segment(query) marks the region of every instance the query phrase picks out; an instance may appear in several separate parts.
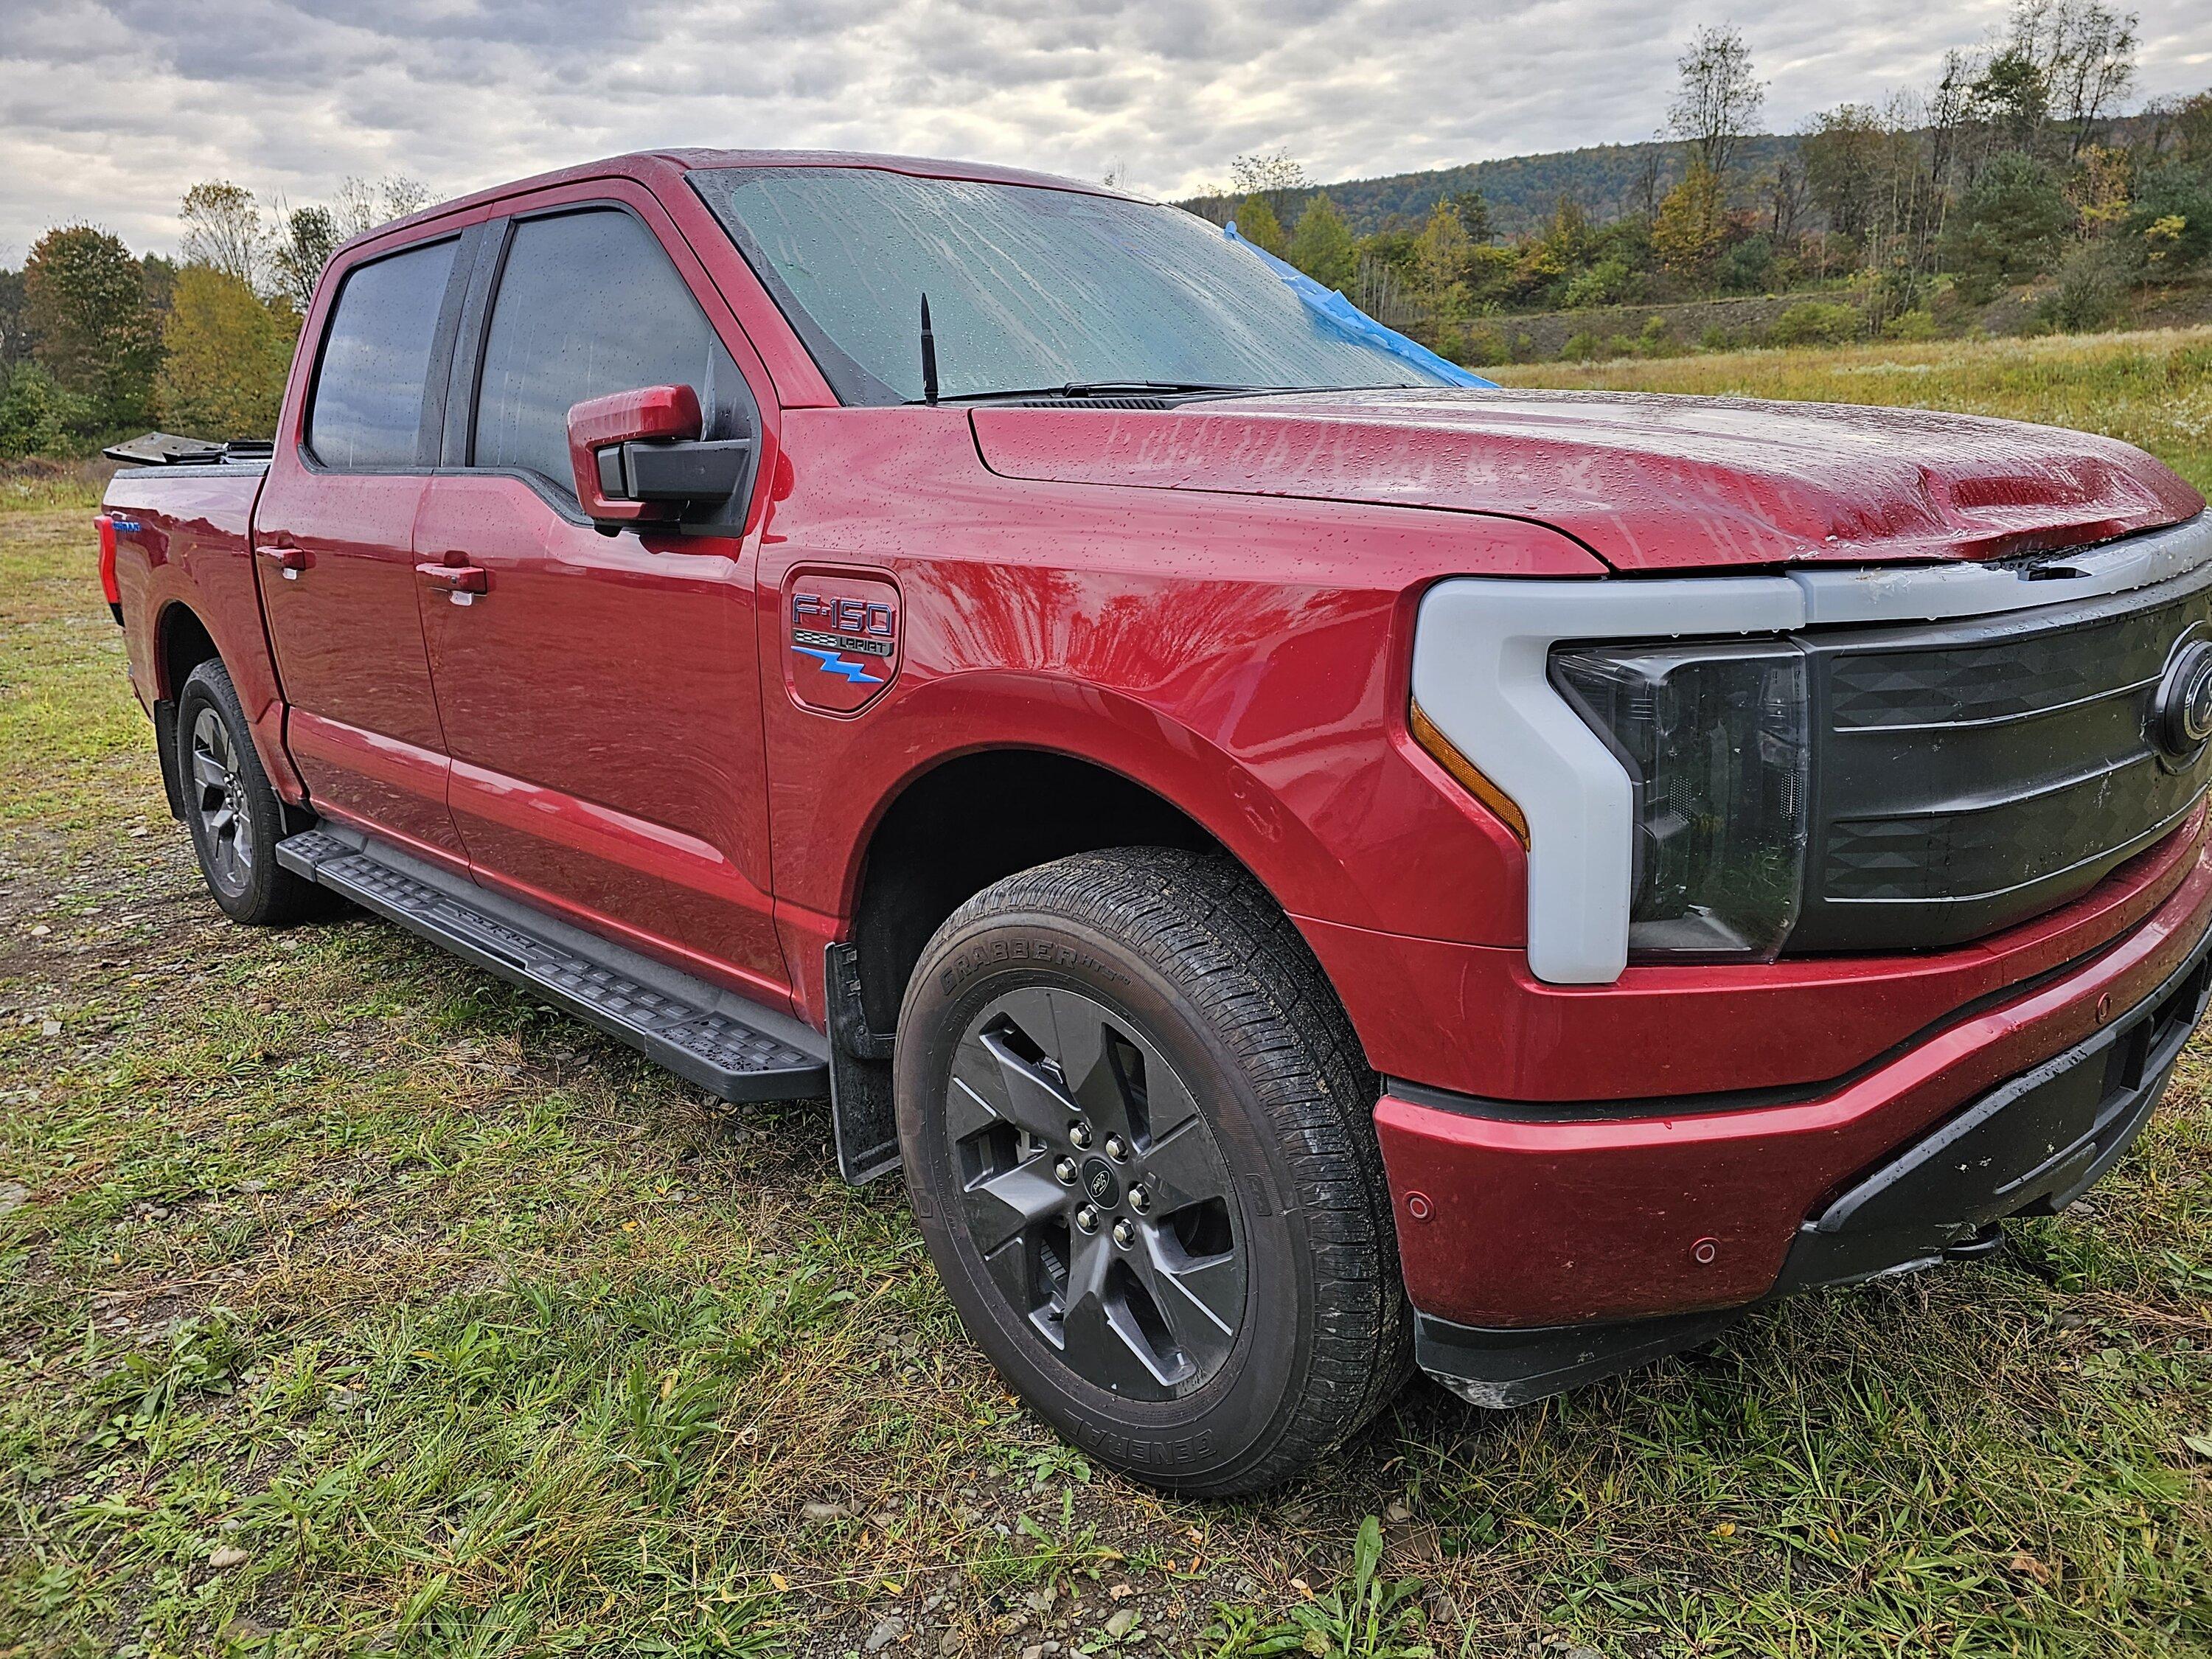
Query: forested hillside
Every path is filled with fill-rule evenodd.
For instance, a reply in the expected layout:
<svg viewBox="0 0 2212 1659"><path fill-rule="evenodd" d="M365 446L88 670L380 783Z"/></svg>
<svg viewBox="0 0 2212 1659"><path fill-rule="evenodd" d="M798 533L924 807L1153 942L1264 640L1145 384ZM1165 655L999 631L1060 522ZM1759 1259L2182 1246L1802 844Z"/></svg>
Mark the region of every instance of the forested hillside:
<svg viewBox="0 0 2212 1659"><path fill-rule="evenodd" d="M1550 218L1562 198L1578 204L1588 216L1601 222L1655 210L1656 202L1687 173L1690 147L1684 142L1660 140L1502 158L1445 168L1307 186L1283 191L1291 222L1314 197L1325 191L1355 235L1365 236L1392 228L1419 229L1437 203L1471 191L1479 192L1487 205L1492 232L1510 238L1536 230ZM1743 165L1754 171L1771 171L1796 149L1795 137L1759 134L1743 140ZM1181 204L1218 222L1232 215L1240 198L1225 194L1189 200Z"/></svg>

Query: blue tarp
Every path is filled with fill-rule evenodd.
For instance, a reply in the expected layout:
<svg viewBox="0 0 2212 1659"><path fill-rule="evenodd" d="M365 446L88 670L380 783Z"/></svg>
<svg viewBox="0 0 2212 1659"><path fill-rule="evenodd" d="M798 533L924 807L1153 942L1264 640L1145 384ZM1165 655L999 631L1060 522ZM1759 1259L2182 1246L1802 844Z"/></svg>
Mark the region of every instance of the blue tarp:
<svg viewBox="0 0 2212 1659"><path fill-rule="evenodd" d="M1228 239L1249 249L1272 268L1325 329L1398 356L1455 386L1495 389L1497 385L1445 359L1408 337L1382 325L1358 309L1340 294L1324 286L1241 235L1232 220L1224 229Z"/></svg>

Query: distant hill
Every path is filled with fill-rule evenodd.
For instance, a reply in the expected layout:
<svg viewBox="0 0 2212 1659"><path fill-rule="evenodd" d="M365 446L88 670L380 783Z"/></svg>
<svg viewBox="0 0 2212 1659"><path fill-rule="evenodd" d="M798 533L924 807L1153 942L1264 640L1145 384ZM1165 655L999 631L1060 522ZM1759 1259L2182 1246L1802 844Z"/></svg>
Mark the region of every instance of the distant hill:
<svg viewBox="0 0 2212 1659"><path fill-rule="evenodd" d="M1652 141L1503 158L1452 167L1331 183L1284 193L1288 208L1279 215L1287 230L1310 197L1325 191L1358 236L1396 227L1418 230L1439 200L1467 190L1480 191L1488 204L1493 228L1502 239L1537 229L1552 215L1562 194L1576 201L1593 221L1602 223L1642 210L1646 170L1656 154L1659 164L1657 189L1662 194L1687 171L1687 146L1673 141ZM1733 173L1740 185L1773 172L1778 161L1795 152L1799 139L1790 135L1764 134L1743 138ZM2099 142L2118 146L2148 140L2154 118L2138 114L2117 117L2100 127ZM1178 204L1218 223L1231 216L1238 198L1200 197Z"/></svg>
<svg viewBox="0 0 2212 1659"><path fill-rule="evenodd" d="M1489 205L1492 224L1500 235L1512 236L1534 228L1549 217L1563 193L1576 201L1594 221L1606 222L1641 209L1644 174L1655 154L1659 162L1659 190L1662 193L1686 171L1686 146L1674 142L1656 141L1496 159L1447 168L1340 182L1285 193L1290 207L1281 216L1287 228L1310 197L1325 190L1357 234L1364 235L1396 226L1418 229L1437 201L1462 191L1479 190ZM1778 160L1795 150L1795 137L1759 134L1742 141L1737 176L1748 179L1771 170ZM1219 222L1234 210L1234 198L1198 198L1180 204Z"/></svg>

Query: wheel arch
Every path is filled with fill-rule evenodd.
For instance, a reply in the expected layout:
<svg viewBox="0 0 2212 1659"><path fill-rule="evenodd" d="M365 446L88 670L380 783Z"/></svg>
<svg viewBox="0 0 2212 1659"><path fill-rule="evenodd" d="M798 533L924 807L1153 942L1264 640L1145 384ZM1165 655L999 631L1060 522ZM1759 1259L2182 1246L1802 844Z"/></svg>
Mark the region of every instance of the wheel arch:
<svg viewBox="0 0 2212 1659"><path fill-rule="evenodd" d="M861 848L855 876L849 939L856 948L863 1000L872 1027L891 1030L910 973L932 934L963 902L1008 875L1073 854L1124 846L1165 846L1227 855L1264 888L1267 884L1201 820L1158 789L1091 757L1034 744L1005 744L940 757L905 780L881 805ZM1006 802L1019 803L1012 812L998 810Z"/></svg>

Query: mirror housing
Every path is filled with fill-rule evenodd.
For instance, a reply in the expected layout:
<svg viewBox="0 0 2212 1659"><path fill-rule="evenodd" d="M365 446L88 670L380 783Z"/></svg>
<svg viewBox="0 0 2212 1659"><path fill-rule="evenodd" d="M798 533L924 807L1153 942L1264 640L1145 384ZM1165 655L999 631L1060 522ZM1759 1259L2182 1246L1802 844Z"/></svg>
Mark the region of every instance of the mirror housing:
<svg viewBox="0 0 2212 1659"><path fill-rule="evenodd" d="M633 525L674 523L684 518L687 508L726 504L744 478L753 446L751 438L702 441L703 419L697 395L688 385L668 385L634 389L580 402L568 410L567 429L577 497L583 512L606 534Z"/></svg>

